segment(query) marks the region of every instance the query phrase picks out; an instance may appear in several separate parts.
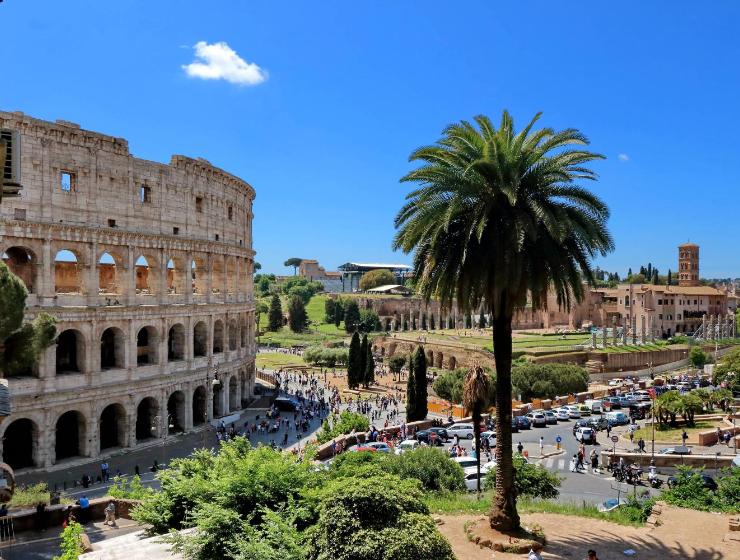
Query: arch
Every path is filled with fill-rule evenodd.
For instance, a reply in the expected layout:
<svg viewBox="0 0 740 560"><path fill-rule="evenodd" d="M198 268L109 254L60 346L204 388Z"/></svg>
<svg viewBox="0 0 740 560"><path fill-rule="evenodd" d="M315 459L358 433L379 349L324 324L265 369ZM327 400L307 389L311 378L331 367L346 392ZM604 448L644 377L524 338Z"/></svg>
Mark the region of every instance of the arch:
<svg viewBox="0 0 740 560"><path fill-rule="evenodd" d="M156 293L156 270L157 272L156 260L150 256L141 254L136 258L134 267L135 271L135 290L137 295L151 295Z"/></svg>
<svg viewBox="0 0 740 560"><path fill-rule="evenodd" d="M83 367L85 352L84 336L78 330L72 329L68 329L63 331L58 335L56 345L56 371L57 375L71 373L78 373L83 372Z"/></svg>
<svg viewBox="0 0 740 560"><path fill-rule="evenodd" d="M81 268L82 268L78 255L74 251L67 249L62 249L57 252L54 260L55 280L55 292L58 294L79 294L83 293Z"/></svg>
<svg viewBox="0 0 740 560"><path fill-rule="evenodd" d="M452 370L456 369L457 365L457 361L455 357L454 356L450 356L449 360L448 369Z"/></svg>
<svg viewBox="0 0 740 560"><path fill-rule="evenodd" d="M158 424L157 420L159 412L159 405L156 399L152 397L146 397L137 405L136 428L136 439L137 443L145 441L149 439L157 437L158 428Z"/></svg>
<svg viewBox="0 0 740 560"><path fill-rule="evenodd" d="M185 430L185 396L183 391L177 390L172 393L168 398L167 407L168 420L167 424L168 434L172 434L182 432Z"/></svg>
<svg viewBox="0 0 740 560"><path fill-rule="evenodd" d="M193 331L193 351L194 357L200 357L207 356L208 350L208 331L206 323L204 321L200 321L195 324Z"/></svg>
<svg viewBox="0 0 740 560"><path fill-rule="evenodd" d="M237 350L237 322L235 319L231 319L228 324L228 334L229 350L233 351Z"/></svg>
<svg viewBox="0 0 740 560"><path fill-rule="evenodd" d="M11 272L22 280L29 293L35 293L35 281L37 260L32 250L19 246L12 246L2 253L2 260L7 265Z"/></svg>
<svg viewBox="0 0 740 560"><path fill-rule="evenodd" d="M37 463L37 454L39 433L36 423L31 420L26 418L21 418L14 421L9 424L4 432L3 441L3 461L8 464L11 468L16 469L35 467Z"/></svg>
<svg viewBox="0 0 740 560"><path fill-rule="evenodd" d="M121 368L125 367L125 350L125 338L123 333L118 327L109 327L102 332L100 340L100 365L101 369L108 369Z"/></svg>
<svg viewBox="0 0 740 560"><path fill-rule="evenodd" d="M236 293L237 289L237 270L235 258L231 257L226 260L226 289L227 293L231 294Z"/></svg>
<svg viewBox="0 0 740 560"><path fill-rule="evenodd" d="M224 328L223 321L219 319L214 321L213 332L213 354L221 353L224 349Z"/></svg>
<svg viewBox="0 0 740 560"><path fill-rule="evenodd" d="M106 251L100 257L97 264L98 274L98 293L104 295L116 295L122 292L119 282L119 272L120 268L118 263L123 261L120 257L117 260L114 255Z"/></svg>
<svg viewBox="0 0 740 560"><path fill-rule="evenodd" d="M224 268L223 259L218 256L214 256L211 263L211 290L213 294L219 294L223 291L224 275Z"/></svg>
<svg viewBox="0 0 740 560"><path fill-rule="evenodd" d="M241 325L240 332L240 347L245 349L247 342L248 323L247 320L244 320Z"/></svg>
<svg viewBox="0 0 740 560"><path fill-rule="evenodd" d="M201 425L205 423L207 419L206 417L207 413L207 392L205 387L201 385L196 387L193 393L192 408L193 425Z"/></svg>
<svg viewBox="0 0 740 560"><path fill-rule="evenodd" d="M435 366L438 368L443 368L443 366L444 356L442 352L437 352Z"/></svg>
<svg viewBox="0 0 740 560"><path fill-rule="evenodd" d="M238 384L236 375L233 375L229 381L229 410L232 411L238 410L240 408L238 398Z"/></svg>
<svg viewBox="0 0 740 560"><path fill-rule="evenodd" d="M76 410L71 410L62 414L57 420L55 434L55 457L56 461L84 455L84 447L86 440L86 420L83 414Z"/></svg>
<svg viewBox="0 0 740 560"><path fill-rule="evenodd" d="M430 366L434 366L434 353L432 350L428 350L427 353L427 362L429 365Z"/></svg>
<svg viewBox="0 0 740 560"><path fill-rule="evenodd" d="M180 258L174 257L168 260L167 265L167 290L168 294L184 294L186 287L186 273L184 263Z"/></svg>
<svg viewBox="0 0 740 560"><path fill-rule="evenodd" d="M184 359L185 355L185 333L183 325L180 323L176 323L170 328L168 334L168 361L179 361Z"/></svg>
<svg viewBox="0 0 740 560"><path fill-rule="evenodd" d="M207 273L204 259L197 257L191 261L191 289L193 294L200 294L202 295L206 293L206 281Z"/></svg>
<svg viewBox="0 0 740 560"><path fill-rule="evenodd" d="M102 412L100 418L99 430L100 440L100 450L117 447L121 447L125 445L126 423L126 414L125 409L120 403L114 403L105 407Z"/></svg>
<svg viewBox="0 0 740 560"><path fill-rule="evenodd" d="M222 393L223 395L223 386L220 381L213 384L212 406L213 412L214 417L218 417L223 416L224 413L222 403L223 405Z"/></svg>
<svg viewBox="0 0 740 560"><path fill-rule="evenodd" d="M137 332L137 366L141 366L157 364L158 362L159 333L155 327L151 326L144 326Z"/></svg>

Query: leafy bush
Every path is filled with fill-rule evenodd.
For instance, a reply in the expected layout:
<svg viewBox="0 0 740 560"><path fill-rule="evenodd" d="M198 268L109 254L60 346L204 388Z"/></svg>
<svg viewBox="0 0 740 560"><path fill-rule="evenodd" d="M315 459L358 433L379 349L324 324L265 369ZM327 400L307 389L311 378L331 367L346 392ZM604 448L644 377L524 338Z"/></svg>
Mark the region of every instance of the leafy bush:
<svg viewBox="0 0 740 560"><path fill-rule="evenodd" d="M698 368L703 368L708 360L708 356L700 347L696 346L692 347L689 353L689 360L693 367Z"/></svg>
<svg viewBox="0 0 740 560"><path fill-rule="evenodd" d="M515 472L515 487L518 495L551 499L557 498L559 494L559 490L562 480L556 475L551 473L541 466L528 463L522 456L514 456L513 460ZM489 471L486 477L485 489L489 490L495 488L495 468Z"/></svg>
<svg viewBox="0 0 740 560"><path fill-rule="evenodd" d="M348 349L344 347L330 348L322 346L310 346L304 350L303 358L308 363L316 365L321 365L329 367L333 367L338 364L343 365L347 363L348 355Z"/></svg>
<svg viewBox="0 0 740 560"><path fill-rule="evenodd" d="M465 491L464 474L462 468L456 463L450 460L448 454L438 448L423 447L415 450L406 452L400 455L394 455L388 466L388 471L403 479L414 478L420 481L424 490L431 491Z"/></svg>
<svg viewBox="0 0 740 560"><path fill-rule="evenodd" d="M324 290L322 283L317 281L311 281L307 278L299 276L295 276L285 280L280 287L282 293L290 297L295 295L300 297L303 301L306 305L314 294Z"/></svg>
<svg viewBox="0 0 740 560"><path fill-rule="evenodd" d="M740 393L740 347L731 351L722 358L714 369L713 380L713 384L725 384L727 389Z"/></svg>
<svg viewBox="0 0 740 560"><path fill-rule="evenodd" d="M567 364L527 364L515 367L512 371L512 383L515 388L515 393L520 393L522 401L526 402L534 398L554 398L555 396L581 392L588 389L588 375L585 369L581 367Z"/></svg>
<svg viewBox="0 0 740 560"><path fill-rule="evenodd" d="M386 269L376 269L364 273L360 279L359 284L359 288L364 291L366 291L380 286L397 284L397 280L394 274L390 271Z"/></svg>
<svg viewBox="0 0 740 560"><path fill-rule="evenodd" d="M662 497L666 502L682 507L707 511L720 511L732 513L740 513L740 469L722 469L717 480L718 489L715 493L704 487L700 471L692 471L689 467L679 466L676 476L676 482L672 488L663 492Z"/></svg>
<svg viewBox="0 0 740 560"><path fill-rule="evenodd" d="M359 331L367 333L372 332L377 332L382 330L380 320L378 315L373 309L364 309L360 311L360 320L357 328Z"/></svg>
<svg viewBox="0 0 740 560"><path fill-rule="evenodd" d="M79 523L72 521L68 525L61 533L60 556L54 556L53 560L77 560L79 555L83 553L83 547L81 541L81 536L84 532L83 528Z"/></svg>
<svg viewBox="0 0 740 560"><path fill-rule="evenodd" d="M464 379L469 370L465 368L458 368L451 371L444 371L438 375L433 384L433 389L438 396L453 403L461 404L462 402ZM486 371L490 377L488 402L491 403L495 402L495 373L486 367Z"/></svg>
<svg viewBox="0 0 740 560"><path fill-rule="evenodd" d="M364 415L345 411L338 416L334 415L323 422L321 431L317 435L318 443L324 443L338 436L351 433L353 430L357 433L362 433L367 432L370 426L369 421Z"/></svg>
<svg viewBox="0 0 740 560"><path fill-rule="evenodd" d="M135 500L142 500L154 491L151 489L142 485L140 475L136 475L129 480L117 476L113 478L113 482L108 491L108 495L115 498Z"/></svg>
<svg viewBox="0 0 740 560"><path fill-rule="evenodd" d="M454 556L449 544L437 530L422 499L420 485L414 481L400 479L392 475L364 478L342 479L329 483L322 493L318 507L318 522L308 530L307 560L402 560L416 558L433 558L441 560L453 560Z"/></svg>
<svg viewBox="0 0 740 560"><path fill-rule="evenodd" d="M389 358L388 363L389 368L393 373L397 374L401 372L402 368L406 366L408 362L408 356L404 355L395 355Z"/></svg>

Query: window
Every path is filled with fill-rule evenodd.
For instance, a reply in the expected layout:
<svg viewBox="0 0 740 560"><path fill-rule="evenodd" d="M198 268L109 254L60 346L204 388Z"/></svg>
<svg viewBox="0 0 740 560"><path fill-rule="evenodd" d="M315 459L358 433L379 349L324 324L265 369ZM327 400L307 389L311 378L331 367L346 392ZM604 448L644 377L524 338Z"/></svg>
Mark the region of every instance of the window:
<svg viewBox="0 0 740 560"><path fill-rule="evenodd" d="M145 203L151 203L151 187L142 184L139 188L139 196L140 202Z"/></svg>
<svg viewBox="0 0 740 560"><path fill-rule="evenodd" d="M4 194L7 196L15 196L20 190L20 184L21 180L20 173L20 142L19 133L9 130L4 129L0 131L0 139L5 140L5 159L4 166L0 171L2 174L0 178L4 179Z"/></svg>
<svg viewBox="0 0 740 560"><path fill-rule="evenodd" d="M76 178L74 173L67 171L61 171L60 176L60 186L62 191L67 192L72 192L75 188L75 180Z"/></svg>
<svg viewBox="0 0 740 560"><path fill-rule="evenodd" d="M663 300L662 299L658 299L658 305L662 305L663 304Z"/></svg>
<svg viewBox="0 0 740 560"><path fill-rule="evenodd" d="M196 197L195 205L196 207L196 212L201 213L203 212L203 198L201 197Z"/></svg>
<svg viewBox="0 0 740 560"><path fill-rule="evenodd" d="M659 314L659 320L662 320L663 319L663 315L661 314Z"/></svg>
<svg viewBox="0 0 740 560"><path fill-rule="evenodd" d="M234 207L230 206L228 208L228 218L229 220L233 220L233 208Z"/></svg>
<svg viewBox="0 0 740 560"><path fill-rule="evenodd" d="M14 219L17 220L26 220L26 210L24 209L15 208L14 211Z"/></svg>
<svg viewBox="0 0 740 560"><path fill-rule="evenodd" d="M173 235L178 235L179 233L179 227L173 227Z"/></svg>
<svg viewBox="0 0 740 560"><path fill-rule="evenodd" d="M114 228L115 226L116 228L116 220L112 219L108 219L108 227Z"/></svg>
<svg viewBox="0 0 740 560"><path fill-rule="evenodd" d="M679 320L681 320L681 314L678 314L677 316L677 320L681 321Z"/></svg>
<svg viewBox="0 0 740 560"><path fill-rule="evenodd" d="M219 234L215 234L215 240L218 241L219 241L219 237L220 238Z"/></svg>

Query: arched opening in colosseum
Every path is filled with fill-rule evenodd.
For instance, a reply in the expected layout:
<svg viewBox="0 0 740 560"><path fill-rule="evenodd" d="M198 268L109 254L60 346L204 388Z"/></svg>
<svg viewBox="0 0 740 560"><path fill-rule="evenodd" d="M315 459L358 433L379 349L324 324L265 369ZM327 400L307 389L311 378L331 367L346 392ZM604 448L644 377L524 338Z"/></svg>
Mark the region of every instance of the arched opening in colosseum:
<svg viewBox="0 0 740 560"><path fill-rule="evenodd" d="M224 348L224 326L222 321L219 319L214 321L213 334L213 354L222 353Z"/></svg>
<svg viewBox="0 0 740 560"><path fill-rule="evenodd" d="M185 294L186 277L185 268L183 262L178 258L170 258L167 264L167 288L168 294Z"/></svg>
<svg viewBox="0 0 740 560"><path fill-rule="evenodd" d="M178 390L172 393L169 398L167 403L168 421L168 434L171 434L183 432L185 428L185 396L183 392Z"/></svg>
<svg viewBox="0 0 740 560"><path fill-rule="evenodd" d="M124 354L125 340L123 332L119 328L113 327L109 327L102 332L100 342L100 361L101 369L124 368Z"/></svg>
<svg viewBox="0 0 740 560"><path fill-rule="evenodd" d="M235 319L231 319L228 324L228 330L229 350L233 351L237 350L237 323Z"/></svg>
<svg viewBox="0 0 740 560"><path fill-rule="evenodd" d="M184 359L185 345L185 332L182 324L179 323L174 325L169 329L168 336L168 361L178 361Z"/></svg>
<svg viewBox="0 0 740 560"><path fill-rule="evenodd" d="M230 378L229 385L229 407L230 411L234 411L240 408L240 404L238 398L238 382L235 375Z"/></svg>
<svg viewBox="0 0 740 560"><path fill-rule="evenodd" d="M54 262L55 274L55 292L58 294L82 294L81 267L78 257L72 250L64 249L57 252Z"/></svg>
<svg viewBox="0 0 740 560"><path fill-rule="evenodd" d="M452 370L456 369L457 365L456 357L452 356L449 359L448 369Z"/></svg>
<svg viewBox="0 0 740 560"><path fill-rule="evenodd" d="M86 440L86 423L84 415L78 411L70 410L61 415L56 423L55 452L56 461L84 455L83 447Z"/></svg>
<svg viewBox="0 0 740 560"><path fill-rule="evenodd" d="M211 266L211 285L212 293L219 294L224 290L224 269L223 258L214 255Z"/></svg>
<svg viewBox="0 0 740 560"><path fill-rule="evenodd" d="M248 323L246 319L242 321L240 332L240 346L241 348L245 348L247 343L247 339Z"/></svg>
<svg viewBox="0 0 740 560"><path fill-rule="evenodd" d="M159 345L159 335L157 329L152 326L145 326L140 329L137 334L137 366L141 366L157 364L158 360L157 350Z"/></svg>
<svg viewBox="0 0 740 560"><path fill-rule="evenodd" d="M213 413L214 417L220 417L224 415L223 406L223 385L219 382L213 385L212 405L213 409Z"/></svg>
<svg viewBox="0 0 740 560"><path fill-rule="evenodd" d="M36 466L36 456L38 445L38 439L39 435L37 426L31 419L18 419L9 424L4 432L3 441L3 461L9 465L12 469L18 469L32 467Z"/></svg>
<svg viewBox="0 0 740 560"><path fill-rule="evenodd" d="M229 258L226 263L226 277L227 293L231 294L236 293L237 289L237 279L238 281L236 262L234 258Z"/></svg>
<svg viewBox="0 0 740 560"><path fill-rule="evenodd" d="M56 374L78 373L82 371L82 363L84 359L85 352L84 345L84 336L79 331L72 329L68 329L61 332L57 337L56 352Z"/></svg>
<svg viewBox="0 0 740 560"><path fill-rule="evenodd" d="M140 255L135 262L135 290L137 295L153 295L156 291L156 268L155 261L152 257L148 257L144 255Z"/></svg>
<svg viewBox="0 0 740 560"><path fill-rule="evenodd" d="M136 430L136 442L142 442L157 437L158 428L158 424L157 420L159 412L159 406L157 401L152 397L146 397L137 405Z"/></svg>
<svg viewBox="0 0 740 560"><path fill-rule="evenodd" d="M195 324L193 334L193 345L194 357L202 357L207 356L208 331L206 323L204 321L200 321Z"/></svg>
<svg viewBox="0 0 740 560"><path fill-rule="evenodd" d="M385 331L391 331L392 323L392 322L391 318L387 317L385 320Z"/></svg>
<svg viewBox="0 0 740 560"><path fill-rule="evenodd" d="M191 288L193 294L200 294L202 295L206 293L206 277L207 273L204 259L196 258L191 261Z"/></svg>
<svg viewBox="0 0 740 560"><path fill-rule="evenodd" d="M97 264L98 272L98 278L99 286L98 290L101 295L116 295L121 293L121 289L119 285L119 272L120 268L118 263L122 260L117 261L113 255L105 251L101 256Z"/></svg>
<svg viewBox="0 0 740 560"><path fill-rule="evenodd" d="M202 425L206 422L207 408L207 394L206 389L203 385L196 387L193 393L192 410L193 425Z"/></svg>
<svg viewBox="0 0 740 560"><path fill-rule="evenodd" d="M241 408L245 408L248 406L249 398L249 392L248 379L246 371L242 370L240 374L241 403Z"/></svg>
<svg viewBox="0 0 740 560"><path fill-rule="evenodd" d="M438 352L436 356L436 360L434 364L436 368L442 368L443 366L444 357L443 353L439 352Z"/></svg>
<svg viewBox="0 0 740 560"><path fill-rule="evenodd" d="M434 352L431 350L427 350L426 356L427 360L427 364L430 366L434 366Z"/></svg>
<svg viewBox="0 0 740 560"><path fill-rule="evenodd" d="M102 412L100 419L100 447L101 451L106 449L124 446L126 429L126 413L124 408L121 404L115 403L107 406Z"/></svg>
<svg viewBox="0 0 740 560"><path fill-rule="evenodd" d="M37 261L33 252L23 247L14 246L7 249L2 255L3 262L7 265L11 272L22 280L29 293L35 293L35 282Z"/></svg>

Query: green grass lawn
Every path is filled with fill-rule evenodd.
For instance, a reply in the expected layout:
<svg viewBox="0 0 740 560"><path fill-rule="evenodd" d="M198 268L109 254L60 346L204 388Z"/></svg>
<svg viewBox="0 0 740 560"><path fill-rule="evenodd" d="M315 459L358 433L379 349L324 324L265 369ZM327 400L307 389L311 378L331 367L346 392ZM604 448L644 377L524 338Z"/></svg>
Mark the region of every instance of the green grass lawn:
<svg viewBox="0 0 740 560"><path fill-rule="evenodd" d="M294 333L286 326L275 332L266 331L258 338L261 345L275 345L286 348L294 346L307 346L331 342L338 342L348 337L343 328L338 328L333 324L324 323L324 305L328 295L314 295L306 307L308 318L310 322L309 332L299 333ZM268 320L267 313L260 314L259 330L265 330ZM283 310L287 305L287 299L282 297ZM269 305L270 297L262 299Z"/></svg>
<svg viewBox="0 0 740 560"><path fill-rule="evenodd" d="M589 335L579 334L569 334L562 338L562 336L539 336L533 335L513 338L513 351L535 349L552 349L561 348L564 350L570 350L572 346L587 343L590 339ZM492 351L493 347L492 336L457 336L453 330L435 330L426 335L429 340L437 340L452 343L461 343L474 345Z"/></svg>
<svg viewBox="0 0 740 560"><path fill-rule="evenodd" d="M278 369L289 366L302 366L306 365L302 357L300 356L275 352L276 353L258 353L256 357L256 367L259 369Z"/></svg>
<svg viewBox="0 0 740 560"><path fill-rule="evenodd" d="M656 441L671 443L681 444L682 440L681 435L685 429L689 437L689 442L696 441L696 435L697 433L715 429L718 423L709 421L697 421L695 427L691 428L686 428L682 426L674 428L669 426L661 429L659 425L656 425L655 435ZM636 442L641 437L648 442L652 437L652 432L651 428L641 428L634 432L634 441Z"/></svg>

